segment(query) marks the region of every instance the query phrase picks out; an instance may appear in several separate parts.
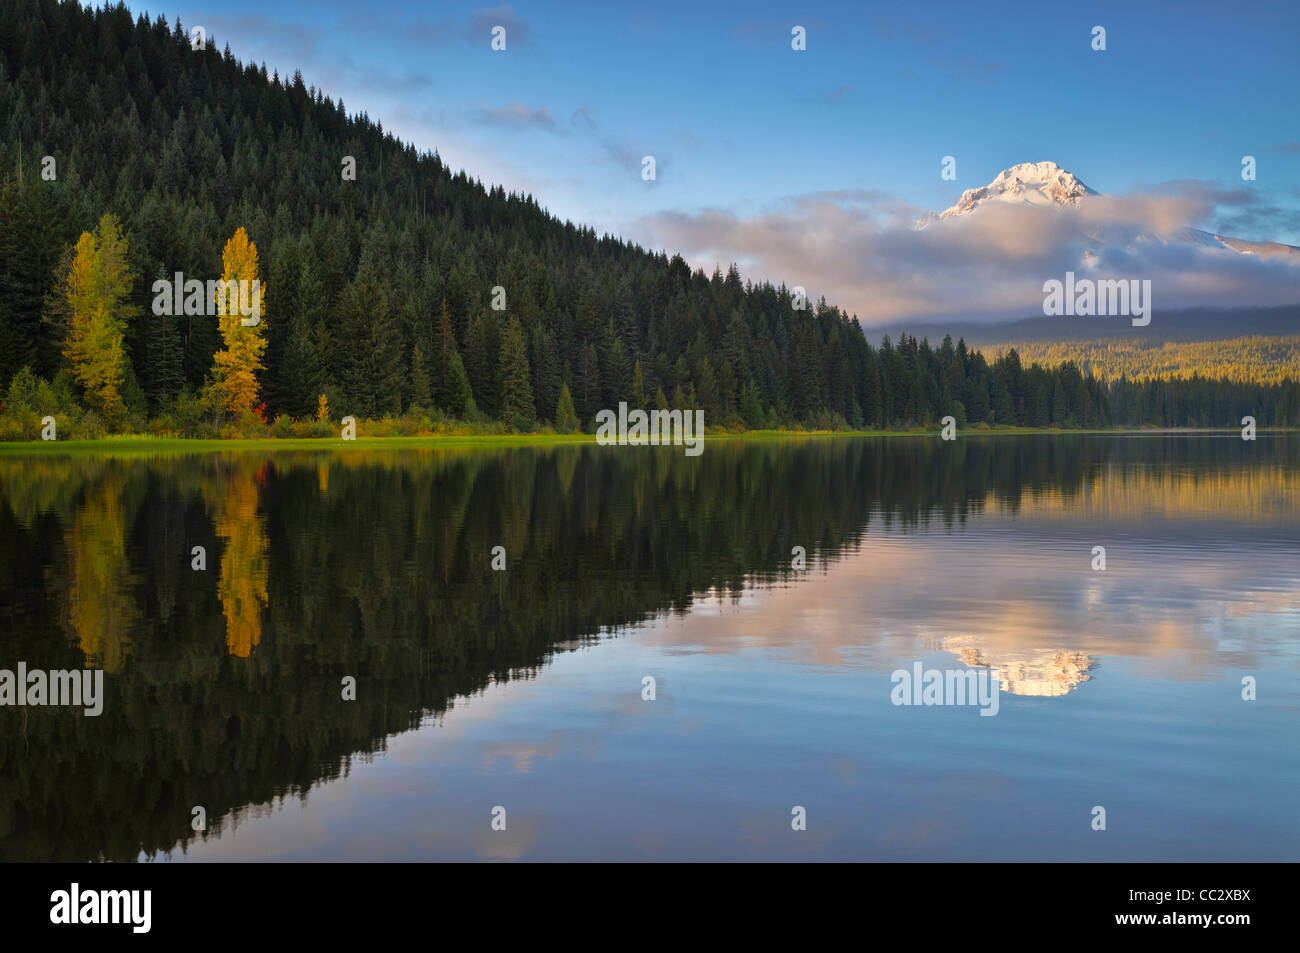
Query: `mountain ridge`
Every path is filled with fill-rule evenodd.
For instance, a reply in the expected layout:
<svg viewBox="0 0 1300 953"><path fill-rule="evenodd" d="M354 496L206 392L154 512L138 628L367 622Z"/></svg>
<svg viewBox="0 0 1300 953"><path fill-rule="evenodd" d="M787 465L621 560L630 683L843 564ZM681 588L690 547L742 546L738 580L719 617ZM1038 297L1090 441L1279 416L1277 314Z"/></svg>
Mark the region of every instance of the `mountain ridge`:
<svg viewBox="0 0 1300 953"><path fill-rule="evenodd" d="M885 334L894 338L903 333L937 342L947 335L962 339L975 348L1021 341L1045 342L1113 338L1141 339L1152 342L1226 340L1247 336L1280 337L1295 335L1300 327L1300 303L1292 305L1254 308L1206 308L1154 311L1152 322L1146 326L1133 326L1127 317L1095 317L1082 320L1077 318L1036 316L991 323L957 320L897 321L869 328L869 336L878 342Z"/></svg>

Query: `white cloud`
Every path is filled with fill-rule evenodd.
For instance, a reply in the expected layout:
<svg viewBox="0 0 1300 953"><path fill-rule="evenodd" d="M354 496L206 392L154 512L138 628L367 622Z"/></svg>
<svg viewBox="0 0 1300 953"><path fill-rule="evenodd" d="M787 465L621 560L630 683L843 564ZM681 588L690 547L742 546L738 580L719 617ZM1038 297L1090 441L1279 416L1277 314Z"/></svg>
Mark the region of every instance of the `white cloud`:
<svg viewBox="0 0 1300 953"><path fill-rule="evenodd" d="M873 324L914 317L959 317L969 319L1013 319L1041 314L1044 282L1071 270L1099 277L1151 279L1155 308L1286 304L1300 300L1300 265L1186 242L1183 228L1190 222L1204 221L1214 210L1213 196L1189 194L1164 195L1092 196L1078 209L989 205L968 216L953 217L917 231L913 224L925 211L881 192L826 192L794 197L764 212L745 216L717 208L692 213L668 212L640 218L628 229L634 239L680 253L705 270L736 261L748 277L801 286Z"/></svg>

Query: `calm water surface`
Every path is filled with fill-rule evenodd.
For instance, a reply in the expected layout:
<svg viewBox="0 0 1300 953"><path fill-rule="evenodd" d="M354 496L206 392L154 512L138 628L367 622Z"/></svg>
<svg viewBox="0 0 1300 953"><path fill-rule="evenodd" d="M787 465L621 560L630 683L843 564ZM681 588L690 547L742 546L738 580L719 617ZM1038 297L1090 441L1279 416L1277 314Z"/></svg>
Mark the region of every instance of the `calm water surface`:
<svg viewBox="0 0 1300 953"><path fill-rule="evenodd" d="M0 668L104 668L105 712L89 719L78 709L0 707L0 859L20 860L854 859L875 860L1300 860L1300 437L1263 435L1253 444L1231 436L1018 437L711 441L698 459L666 447L125 456L0 455ZM893 706L891 672L919 661L927 668L996 670L1000 708ZM190 830L196 805L207 810L207 832ZM792 807L806 809L807 831L791 830ZM356 678L356 701L340 698L344 676ZM791 569L793 547L807 550L807 570ZM1093 807L1106 808L1106 831L1092 830ZM1242 677L1255 678L1257 700L1243 701ZM490 827L495 806L506 808L506 831ZM491 570L495 546L505 547L506 571ZM1093 547L1106 547L1106 570L1093 570ZM192 569L194 546L206 548L206 570ZM655 678L655 701L642 699L644 677Z"/></svg>

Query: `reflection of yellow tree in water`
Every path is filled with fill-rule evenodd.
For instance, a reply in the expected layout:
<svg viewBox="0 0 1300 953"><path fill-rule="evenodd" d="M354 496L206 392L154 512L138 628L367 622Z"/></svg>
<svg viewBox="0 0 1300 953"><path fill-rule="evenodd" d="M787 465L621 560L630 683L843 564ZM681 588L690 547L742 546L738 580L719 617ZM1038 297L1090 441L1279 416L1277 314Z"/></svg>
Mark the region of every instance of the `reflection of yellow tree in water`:
<svg viewBox="0 0 1300 953"><path fill-rule="evenodd" d="M229 653L241 658L247 658L260 641L263 607L267 604L268 542L264 518L258 515L259 487L265 468L254 473L246 465L229 473L224 487L205 494L210 499L215 515L216 534L224 541L218 589L226 624L226 639Z"/></svg>
<svg viewBox="0 0 1300 953"><path fill-rule="evenodd" d="M101 667L109 672L120 672L129 649L131 629L138 613L131 591L134 578L130 572L126 550L128 518L120 474L114 470L106 473L101 481L88 487L83 503L77 511L66 539L70 563L70 577L68 603L68 624L84 655L86 667Z"/></svg>

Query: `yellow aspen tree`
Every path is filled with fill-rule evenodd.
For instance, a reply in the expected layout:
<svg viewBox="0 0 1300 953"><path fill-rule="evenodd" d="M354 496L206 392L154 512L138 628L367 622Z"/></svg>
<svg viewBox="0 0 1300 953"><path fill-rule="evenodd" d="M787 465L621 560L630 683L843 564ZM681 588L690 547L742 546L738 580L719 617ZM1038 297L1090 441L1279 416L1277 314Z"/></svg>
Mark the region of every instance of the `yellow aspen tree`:
<svg viewBox="0 0 1300 953"><path fill-rule="evenodd" d="M262 356L266 346L264 301L265 289L258 276L258 255L256 245L249 240L245 229L241 226L223 248L223 283L236 282L225 287L240 289L217 297L219 327L225 348L215 353L213 373L223 407L236 415L256 406L258 393L257 373L263 369ZM248 315L241 314L241 303L252 313Z"/></svg>
<svg viewBox="0 0 1300 953"><path fill-rule="evenodd" d="M94 233L82 232L64 283L70 312L63 352L83 390L87 405L97 409L110 418L119 416L124 410L121 392L125 371L124 333L127 321L135 310L128 300L134 277L127 264L127 245L117 218L108 213L100 221Z"/></svg>

